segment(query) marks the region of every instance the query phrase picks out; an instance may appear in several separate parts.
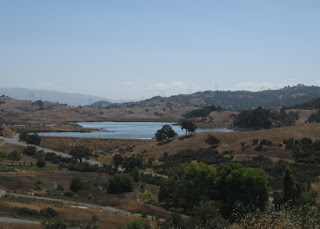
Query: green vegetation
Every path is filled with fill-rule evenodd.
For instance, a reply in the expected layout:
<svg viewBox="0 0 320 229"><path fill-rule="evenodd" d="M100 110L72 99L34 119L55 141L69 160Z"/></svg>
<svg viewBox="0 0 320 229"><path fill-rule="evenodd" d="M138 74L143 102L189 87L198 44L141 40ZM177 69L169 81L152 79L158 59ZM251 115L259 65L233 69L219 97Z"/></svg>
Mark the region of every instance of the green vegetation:
<svg viewBox="0 0 320 229"><path fill-rule="evenodd" d="M22 141L24 141L29 144L40 145L41 139L41 138L37 133L33 133L23 132L21 134L20 132L19 139Z"/></svg>
<svg viewBox="0 0 320 229"><path fill-rule="evenodd" d="M186 120L182 120L180 124L182 130L186 129L184 130L186 130L186 135L194 133L196 131L197 127L192 121L185 119Z"/></svg>
<svg viewBox="0 0 320 229"><path fill-rule="evenodd" d="M70 183L70 190L74 192L76 192L82 190L84 188L84 184L81 177L79 176L81 175L74 175L72 178L72 179Z"/></svg>
<svg viewBox="0 0 320 229"><path fill-rule="evenodd" d="M181 163L190 163L193 161L203 162L210 165L211 164L217 164L229 162L232 160L232 157L225 157L222 155L218 153L218 151L211 148L206 148L208 149L202 149L194 150L190 149L182 151L179 152L173 155L167 156L164 154L159 160L159 161L164 163L162 164L153 168L157 170L157 172L167 174L170 168L178 167Z"/></svg>
<svg viewBox="0 0 320 229"><path fill-rule="evenodd" d="M155 135L155 139L158 141L168 140L168 142L170 138L173 138L177 136L177 132L176 134L170 125L164 125L161 129L157 131Z"/></svg>
<svg viewBox="0 0 320 229"><path fill-rule="evenodd" d="M268 129L272 127L272 126L277 127L290 126L295 124L295 122L298 118L298 114L293 112L286 113L285 108L281 109L280 112L274 111L269 110L258 107L258 108L251 110L246 110L242 111L237 115L234 116L235 118L233 125L236 127L246 129Z"/></svg>
<svg viewBox="0 0 320 229"><path fill-rule="evenodd" d="M28 146L24 149L23 153L27 155L28 156L34 156L37 150L38 149L34 146Z"/></svg>
<svg viewBox="0 0 320 229"><path fill-rule="evenodd" d="M126 174L115 174L114 176L109 179L109 183L107 189L108 193L111 194L115 194L127 192L131 192L132 191L134 187L134 183L133 179L130 175Z"/></svg>
<svg viewBox="0 0 320 229"><path fill-rule="evenodd" d="M79 160L81 164L84 157L84 159L89 159L91 155L91 153L90 149L87 148L82 146L78 146L71 149L71 150L69 154L76 160Z"/></svg>
<svg viewBox="0 0 320 229"><path fill-rule="evenodd" d="M320 121L320 109L317 113L313 114L310 115L308 119L308 122L311 123L319 123Z"/></svg>
<svg viewBox="0 0 320 229"><path fill-rule="evenodd" d="M215 136L211 134L210 133L205 141L207 144L211 145L212 148L217 148L220 142L220 140Z"/></svg>
<svg viewBox="0 0 320 229"><path fill-rule="evenodd" d="M15 150L13 151L7 155L7 159L11 161L12 165L13 165L15 161L19 161L20 159L20 153L17 151Z"/></svg>
<svg viewBox="0 0 320 229"><path fill-rule="evenodd" d="M236 209L240 212L250 209L264 209L265 206L268 199L268 189L269 191L268 181L265 172L260 169L244 167L240 164L231 163L219 166L217 171L203 163L192 163L185 166L181 166L171 172L168 180L164 181L160 187L159 195L158 197L160 202L164 202L167 207L181 208L185 211L197 205L202 201L214 200L220 203L217 206L225 217L230 217L232 212Z"/></svg>
<svg viewBox="0 0 320 229"><path fill-rule="evenodd" d="M0 151L0 160L1 166L3 161L4 160L7 158L7 153L2 151Z"/></svg>
<svg viewBox="0 0 320 229"><path fill-rule="evenodd" d="M215 111L221 111L223 110L221 106L217 106L211 105L213 106L205 106L199 109L193 110L182 115L183 117L188 119L189 118L206 117L212 112Z"/></svg>
<svg viewBox="0 0 320 229"><path fill-rule="evenodd" d="M320 98L315 98L317 99L312 99L311 101L301 104L293 106L293 108L300 109L320 109Z"/></svg>

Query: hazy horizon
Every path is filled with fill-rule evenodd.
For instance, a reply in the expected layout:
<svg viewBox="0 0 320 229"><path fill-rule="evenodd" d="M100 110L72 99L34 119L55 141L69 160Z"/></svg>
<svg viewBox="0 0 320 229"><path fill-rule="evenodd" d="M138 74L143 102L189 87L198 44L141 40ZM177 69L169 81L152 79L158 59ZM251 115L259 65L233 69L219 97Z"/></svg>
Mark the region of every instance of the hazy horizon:
<svg viewBox="0 0 320 229"><path fill-rule="evenodd" d="M266 2L246 1L160 1L100 1L88 2L76 0L47 2L33 0L31 1L4 1L0 3L0 28L3 34L0 38L0 67L1 87L15 87L47 90L94 95L113 100L139 100L159 95L169 96L179 94L186 94L208 90L244 90L255 91L280 88L300 84L320 86L320 54L320 31L316 29L320 20L320 3L316 1L270 1Z"/></svg>

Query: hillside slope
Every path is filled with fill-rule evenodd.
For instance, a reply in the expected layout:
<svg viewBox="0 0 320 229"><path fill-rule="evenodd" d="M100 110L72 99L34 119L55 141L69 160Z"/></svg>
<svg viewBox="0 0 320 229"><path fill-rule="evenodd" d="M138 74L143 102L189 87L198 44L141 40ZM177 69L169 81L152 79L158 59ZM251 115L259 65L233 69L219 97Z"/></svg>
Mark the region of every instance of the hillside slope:
<svg viewBox="0 0 320 229"><path fill-rule="evenodd" d="M261 107L275 109L285 106L292 106L306 102L316 98L320 97L320 87L314 86L297 85L292 87L286 87L276 90L268 90L256 92L246 91L207 91L190 94L183 94L167 97L162 97L158 96L139 102L124 104L127 106L135 107L156 106L164 106L168 107L173 106L200 106L219 105L229 110L233 110L237 111L245 109L249 109L261 106Z"/></svg>

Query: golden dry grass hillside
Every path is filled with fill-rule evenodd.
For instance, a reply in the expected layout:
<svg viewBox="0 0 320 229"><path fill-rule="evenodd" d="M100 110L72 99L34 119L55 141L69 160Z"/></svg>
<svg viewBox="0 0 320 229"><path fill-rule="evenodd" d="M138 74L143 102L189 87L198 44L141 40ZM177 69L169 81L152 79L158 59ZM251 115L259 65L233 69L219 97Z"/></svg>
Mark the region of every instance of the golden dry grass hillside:
<svg viewBox="0 0 320 229"><path fill-rule="evenodd" d="M134 107L132 108L123 106L119 108L104 108L78 107L71 107L63 104L48 102L35 103L24 100L18 100L6 97L2 97L0 101L4 102L0 104L0 122L6 124L53 124L70 122L93 121L172 121L176 121L181 118L181 115L187 111L194 109L194 107L173 106L171 109L164 107Z"/></svg>
<svg viewBox="0 0 320 229"><path fill-rule="evenodd" d="M153 157L156 159L160 158L164 153L173 154L182 150L191 149L208 148L209 146L205 141L209 133L198 133L193 136L186 138L183 136L175 138L168 142L159 143L154 140L126 139L100 139L84 138L62 137L42 137L42 146L65 152L69 152L74 146L84 146L90 148L96 156L99 161L110 163L114 154L119 153L128 156L134 154L142 154L146 157ZM289 138L300 139L304 137L309 137L314 140L320 140L320 124L305 124L303 125L265 130L227 133L211 133L220 139L221 143L218 149L220 153L231 150L236 160L244 159L253 155L262 154L274 158L291 160L292 156L289 152L285 151L283 146L279 147L283 140ZM265 147L262 152L257 153L252 145L253 139L267 139L272 141L273 147Z"/></svg>

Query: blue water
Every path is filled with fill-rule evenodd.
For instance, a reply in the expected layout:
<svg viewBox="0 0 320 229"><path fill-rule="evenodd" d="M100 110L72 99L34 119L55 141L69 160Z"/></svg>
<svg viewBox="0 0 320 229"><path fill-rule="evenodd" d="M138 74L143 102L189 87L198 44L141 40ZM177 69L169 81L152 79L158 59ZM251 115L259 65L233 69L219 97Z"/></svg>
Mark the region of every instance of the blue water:
<svg viewBox="0 0 320 229"><path fill-rule="evenodd" d="M72 132L57 132L43 133L39 133L39 135L44 136L74 137L79 137L102 138L120 138L143 139L149 139L154 138L155 133L164 125L168 124L171 125L175 132L180 136L185 134L185 131L182 131L180 126L172 125L175 123L157 122L79 122L77 124L83 127L88 128L93 128L106 130L111 132L92 132L88 133ZM233 130L223 128L221 129L197 129L196 133L197 132L233 132Z"/></svg>

